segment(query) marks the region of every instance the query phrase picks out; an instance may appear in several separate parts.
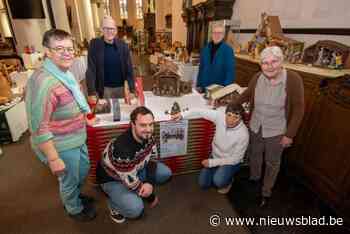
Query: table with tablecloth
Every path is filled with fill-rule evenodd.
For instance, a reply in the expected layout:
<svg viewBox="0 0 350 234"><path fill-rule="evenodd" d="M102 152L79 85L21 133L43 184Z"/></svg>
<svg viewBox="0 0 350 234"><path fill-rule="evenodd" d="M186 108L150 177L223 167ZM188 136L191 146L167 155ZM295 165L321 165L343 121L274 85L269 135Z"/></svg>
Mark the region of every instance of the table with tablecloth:
<svg viewBox="0 0 350 234"><path fill-rule="evenodd" d="M185 154L181 155L164 157L159 152L159 160L163 162L171 168L173 174L182 174L197 171L201 168L201 161L209 156L211 149L211 143L215 130L215 126L209 121L202 119L189 119L187 127L187 149ZM99 122L92 127L87 127L87 142L91 165L89 178L92 183L96 183L96 175L95 171L98 162L106 145L113 137L117 137L129 127L129 115L133 108L123 104L123 100L119 100L121 113L119 122L113 122L111 118L101 118ZM202 108L211 109L212 107L207 105L206 101L202 96L194 90L193 93L179 97L163 97L155 96L150 92L144 92L145 98L145 106L149 108L154 113L155 119L155 130L154 135L159 143L160 137L160 128L161 122L170 122L170 115L164 112L169 112L175 100L180 106L181 110L195 108ZM158 152L160 147L158 143Z"/></svg>

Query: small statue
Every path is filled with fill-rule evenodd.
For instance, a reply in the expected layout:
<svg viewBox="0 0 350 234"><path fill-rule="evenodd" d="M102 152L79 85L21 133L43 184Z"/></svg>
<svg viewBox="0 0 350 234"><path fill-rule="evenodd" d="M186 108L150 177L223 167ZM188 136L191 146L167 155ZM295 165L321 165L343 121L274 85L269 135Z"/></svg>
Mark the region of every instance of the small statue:
<svg viewBox="0 0 350 234"><path fill-rule="evenodd" d="M318 53L318 57L316 63L315 61L315 65L319 66L322 65L324 52L324 48L322 47L321 47Z"/></svg>
<svg viewBox="0 0 350 234"><path fill-rule="evenodd" d="M174 96L175 95L175 91L173 87L171 85L169 88L169 95Z"/></svg>
<svg viewBox="0 0 350 234"><path fill-rule="evenodd" d="M327 57L325 57L322 62L322 65L327 66L329 65L330 61L331 60Z"/></svg>
<svg viewBox="0 0 350 234"><path fill-rule="evenodd" d="M180 113L181 111L180 105L176 102L174 102L172 107L171 110L170 114L173 115Z"/></svg>
<svg viewBox="0 0 350 234"><path fill-rule="evenodd" d="M165 114L167 114L174 115L180 113L181 111L180 105L176 102L174 102L171 108L170 114L168 109L167 111L166 109Z"/></svg>
<svg viewBox="0 0 350 234"><path fill-rule="evenodd" d="M152 89L151 89L153 94L157 95L157 91L156 93L157 89L156 91L157 88L154 86L153 85Z"/></svg>
<svg viewBox="0 0 350 234"><path fill-rule="evenodd" d="M336 52L335 51L331 53L333 54L330 56L332 56L331 59L329 66L331 68L335 68L336 64Z"/></svg>
<svg viewBox="0 0 350 234"><path fill-rule="evenodd" d="M336 53L335 62L335 68L337 69L341 69L343 68L342 55L342 54L338 52Z"/></svg>

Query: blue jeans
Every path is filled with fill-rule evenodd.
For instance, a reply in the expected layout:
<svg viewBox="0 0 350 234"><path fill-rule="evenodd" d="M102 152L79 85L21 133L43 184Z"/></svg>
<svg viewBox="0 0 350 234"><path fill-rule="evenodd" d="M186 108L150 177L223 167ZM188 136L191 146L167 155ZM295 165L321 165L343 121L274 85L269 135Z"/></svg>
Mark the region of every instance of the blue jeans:
<svg viewBox="0 0 350 234"><path fill-rule="evenodd" d="M240 169L240 164L235 164L237 165L226 165L209 168L203 168L200 173L199 178L199 184L202 189L207 189L213 186L217 187L218 188L222 188L227 186L232 183L234 174Z"/></svg>
<svg viewBox="0 0 350 234"><path fill-rule="evenodd" d="M58 177L59 185L60 196L63 203L68 213L73 215L79 213L83 210L83 206L80 197L79 199L80 190L89 171L90 165L86 143L82 146L61 152L59 152L59 156L64 162L66 168L64 174Z"/></svg>
<svg viewBox="0 0 350 234"><path fill-rule="evenodd" d="M137 218L143 213L144 207L143 201L141 197L134 191L130 191L122 182L118 181L112 181L100 185L103 190L109 197L108 201L110 208L117 210L122 215L127 218ZM172 173L170 169L165 165L163 163L157 162L157 168L155 174L155 176L151 182L155 184L161 184L167 181L170 177ZM146 178L146 167L138 172L138 175L141 181L144 181Z"/></svg>

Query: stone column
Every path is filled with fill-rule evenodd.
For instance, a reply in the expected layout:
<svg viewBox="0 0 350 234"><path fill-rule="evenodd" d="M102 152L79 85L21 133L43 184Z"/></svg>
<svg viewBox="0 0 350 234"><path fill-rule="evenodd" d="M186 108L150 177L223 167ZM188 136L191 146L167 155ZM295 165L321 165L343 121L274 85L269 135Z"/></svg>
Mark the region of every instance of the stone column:
<svg viewBox="0 0 350 234"><path fill-rule="evenodd" d="M51 6L52 6L55 23L57 29L61 29L71 33L71 31L68 19L67 8L65 2L66 1L63 1L51 0Z"/></svg>
<svg viewBox="0 0 350 234"><path fill-rule="evenodd" d="M90 0L82 0L81 2L82 10L82 14L83 18L81 22L84 22L85 26L85 30L83 32L84 37L89 41L94 38L95 38L95 33L93 21L93 17L91 4Z"/></svg>
<svg viewBox="0 0 350 234"><path fill-rule="evenodd" d="M92 3L91 5L92 9L92 11L94 26L95 30L100 28L100 22L98 8L96 3Z"/></svg>

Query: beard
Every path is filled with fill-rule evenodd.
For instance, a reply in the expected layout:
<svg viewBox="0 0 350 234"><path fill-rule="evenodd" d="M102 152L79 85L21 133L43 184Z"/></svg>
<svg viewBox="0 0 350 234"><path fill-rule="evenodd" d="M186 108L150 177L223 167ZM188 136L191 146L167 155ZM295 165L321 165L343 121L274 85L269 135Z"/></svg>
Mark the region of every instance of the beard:
<svg viewBox="0 0 350 234"><path fill-rule="evenodd" d="M142 140L143 142L147 142L150 138L151 140L153 133L151 132L145 132L138 134L137 132L136 135L140 140Z"/></svg>

